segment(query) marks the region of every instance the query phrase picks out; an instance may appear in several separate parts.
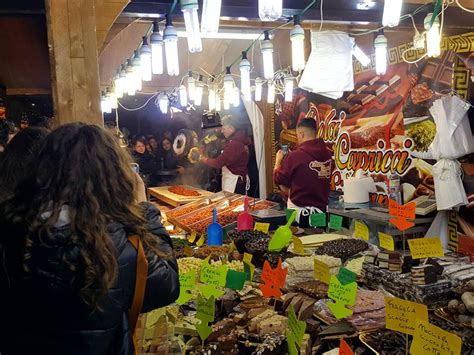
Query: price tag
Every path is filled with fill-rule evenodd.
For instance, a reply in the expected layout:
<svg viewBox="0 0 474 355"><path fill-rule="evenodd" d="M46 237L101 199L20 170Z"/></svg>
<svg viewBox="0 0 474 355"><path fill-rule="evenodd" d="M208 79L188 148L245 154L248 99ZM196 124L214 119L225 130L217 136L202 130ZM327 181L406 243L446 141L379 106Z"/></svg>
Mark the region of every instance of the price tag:
<svg viewBox="0 0 474 355"><path fill-rule="evenodd" d="M306 322L302 321L299 321L296 316L294 309L294 307L292 304L289 306L288 317L288 330L294 334L295 336L295 342L300 346L301 346L306 328Z"/></svg>
<svg viewBox="0 0 474 355"><path fill-rule="evenodd" d="M339 355L353 355L354 353L347 343L344 339L342 339L340 340Z"/></svg>
<svg viewBox="0 0 474 355"><path fill-rule="evenodd" d="M386 324L386 328L403 333L411 335L415 334L415 324L417 319L428 321L428 310L426 305L413 302L394 297L385 297Z"/></svg>
<svg viewBox="0 0 474 355"><path fill-rule="evenodd" d="M229 254L231 254L235 249L236 251L236 248L234 242L235 241L231 241L230 245L229 246Z"/></svg>
<svg viewBox="0 0 474 355"><path fill-rule="evenodd" d="M272 269L268 260L265 260L261 277L261 279L265 284L258 285L261 291L262 291L263 297L267 298L271 297L280 298L281 296L281 291L280 289L284 287L287 273L289 270L282 268L282 262L280 257L276 268Z"/></svg>
<svg viewBox="0 0 474 355"><path fill-rule="evenodd" d="M269 229L271 224L267 223L256 222L254 228L255 231L260 231L264 233L268 234Z"/></svg>
<svg viewBox="0 0 474 355"><path fill-rule="evenodd" d="M209 264L210 257L208 257L202 261L201 268L200 278L201 282L210 285L224 287L226 283L226 277L228 270L228 265L222 265L218 267L215 267Z"/></svg>
<svg viewBox="0 0 474 355"><path fill-rule="evenodd" d="M299 255L305 255L305 252L303 244L299 237L294 236L292 237L293 241L293 248L295 253Z"/></svg>
<svg viewBox="0 0 474 355"><path fill-rule="evenodd" d="M247 280L248 276L246 272L240 272L232 270L228 270L227 275L226 282L226 286L224 287L229 288L235 290L242 290L245 282Z"/></svg>
<svg viewBox="0 0 474 355"><path fill-rule="evenodd" d="M196 231L193 230L191 233L191 234L188 239L188 240L190 243L194 243L195 240L197 235Z"/></svg>
<svg viewBox="0 0 474 355"><path fill-rule="evenodd" d="M202 234L199 239L196 243L196 246L201 247L203 244L204 246L205 241L205 237L204 234Z"/></svg>
<svg viewBox="0 0 474 355"><path fill-rule="evenodd" d="M462 340L460 337L452 333L446 331L421 319L416 319L415 330L410 350L411 354L428 354L451 355L457 355L461 354Z"/></svg>
<svg viewBox="0 0 474 355"><path fill-rule="evenodd" d="M356 281L357 275L353 272L344 267L341 267L339 270L337 277L343 286L348 284Z"/></svg>
<svg viewBox="0 0 474 355"><path fill-rule="evenodd" d="M196 281L196 270L192 270L188 272L183 274L181 273L179 274L180 292L178 299L176 301L177 304L180 305L184 304L192 299L192 294L188 292L190 291L195 287Z"/></svg>
<svg viewBox="0 0 474 355"><path fill-rule="evenodd" d="M369 230L367 226L363 223L357 220L355 222L355 237L368 241L369 239Z"/></svg>
<svg viewBox="0 0 474 355"><path fill-rule="evenodd" d="M335 215L331 214L330 217L329 225L329 229L332 229L337 231L341 230L342 226L343 219L342 216Z"/></svg>
<svg viewBox="0 0 474 355"><path fill-rule="evenodd" d="M378 233L379 243L380 247L390 251L394 251L394 241L392 236L391 235L380 232Z"/></svg>
<svg viewBox="0 0 474 355"><path fill-rule="evenodd" d="M329 266L323 262L316 259L314 259L314 278L327 284L329 284L330 279L331 275Z"/></svg>
<svg viewBox="0 0 474 355"><path fill-rule="evenodd" d="M329 287L328 292L328 297L332 299L335 302L329 302L327 305L337 319L340 319L348 317L352 315L353 311L345 307L347 306L355 304L357 292L357 283L355 282L345 285L342 284L336 276L332 275L330 279Z"/></svg>
<svg viewBox="0 0 474 355"><path fill-rule="evenodd" d="M396 201L389 199L389 213L393 218L389 219L389 223L390 222L401 231L407 230L416 224L408 220L415 220L416 202L413 201L405 205L399 205Z"/></svg>
<svg viewBox="0 0 474 355"><path fill-rule="evenodd" d="M252 254L244 253L243 259L244 265L244 270L247 274L248 279L251 283L253 281L254 271L255 271L255 267L251 262L253 256Z"/></svg>
<svg viewBox="0 0 474 355"><path fill-rule="evenodd" d="M327 222L326 219L326 214L324 213L316 213L310 215L310 226L315 227L326 227Z"/></svg>
<svg viewBox="0 0 474 355"><path fill-rule="evenodd" d="M444 256L444 251L442 247L441 242L439 238L419 238L413 239L408 240L408 242L411 253L413 259L418 259L432 257L440 257Z"/></svg>

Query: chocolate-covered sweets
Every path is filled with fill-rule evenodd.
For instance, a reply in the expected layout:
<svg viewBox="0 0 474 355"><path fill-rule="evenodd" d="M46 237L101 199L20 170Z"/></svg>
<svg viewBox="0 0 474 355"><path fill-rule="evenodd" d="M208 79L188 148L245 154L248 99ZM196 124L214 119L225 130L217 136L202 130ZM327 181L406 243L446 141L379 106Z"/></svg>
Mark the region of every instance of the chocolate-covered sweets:
<svg viewBox="0 0 474 355"><path fill-rule="evenodd" d="M315 251L315 255L329 255L335 257L340 258L344 261L350 257L360 252L367 250L369 246L365 241L358 239L343 239L339 240L335 240L331 241L325 243Z"/></svg>

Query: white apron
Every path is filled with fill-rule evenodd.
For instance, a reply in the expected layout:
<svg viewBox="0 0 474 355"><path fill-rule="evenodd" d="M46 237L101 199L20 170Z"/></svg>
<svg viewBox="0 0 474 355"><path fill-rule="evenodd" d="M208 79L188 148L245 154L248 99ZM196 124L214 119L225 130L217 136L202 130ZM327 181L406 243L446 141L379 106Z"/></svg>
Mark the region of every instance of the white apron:
<svg viewBox="0 0 474 355"><path fill-rule="evenodd" d="M226 166L222 166L222 181L221 179L222 186L222 190L225 191L229 192L234 193L238 180L241 176L233 174Z"/></svg>

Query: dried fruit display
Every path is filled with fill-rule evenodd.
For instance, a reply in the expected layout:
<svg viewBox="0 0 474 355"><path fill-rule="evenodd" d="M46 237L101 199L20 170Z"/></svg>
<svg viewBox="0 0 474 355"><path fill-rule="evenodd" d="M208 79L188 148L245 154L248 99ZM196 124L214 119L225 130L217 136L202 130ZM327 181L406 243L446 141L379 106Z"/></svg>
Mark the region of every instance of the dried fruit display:
<svg viewBox="0 0 474 355"><path fill-rule="evenodd" d="M175 194L183 196L196 197L202 196L201 195L201 194L195 190L191 189L181 186L172 186L168 188L168 191Z"/></svg>

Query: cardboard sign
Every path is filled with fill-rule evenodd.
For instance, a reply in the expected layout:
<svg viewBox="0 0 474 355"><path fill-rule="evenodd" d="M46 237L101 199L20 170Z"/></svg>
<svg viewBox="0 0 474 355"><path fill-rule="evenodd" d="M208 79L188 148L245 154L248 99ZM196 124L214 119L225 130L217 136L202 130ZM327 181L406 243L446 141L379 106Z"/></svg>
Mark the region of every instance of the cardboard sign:
<svg viewBox="0 0 474 355"><path fill-rule="evenodd" d="M251 262L253 256L252 254L244 253L243 259L244 267L244 271L247 273L248 277L248 281L252 282L254 274L255 268L255 267Z"/></svg>
<svg viewBox="0 0 474 355"><path fill-rule="evenodd" d="M342 285L346 285L348 284L356 281L357 276L355 273L344 267L341 267L339 270L337 277L339 281L340 281Z"/></svg>
<svg viewBox="0 0 474 355"><path fill-rule="evenodd" d="M299 352L297 347L296 346L296 338L294 333L288 330L287 329L286 333L288 348L288 354L291 355L299 355Z"/></svg>
<svg viewBox="0 0 474 355"><path fill-rule="evenodd" d="M303 244L299 237L294 236L292 237L293 243L293 252L299 255L305 255L305 252Z"/></svg>
<svg viewBox="0 0 474 355"><path fill-rule="evenodd" d="M203 245L204 245L206 239L204 234L202 234L199 239L196 243L197 246L200 247Z"/></svg>
<svg viewBox="0 0 474 355"><path fill-rule="evenodd" d="M417 319L415 326L415 331L410 350L411 354L427 354L450 355L457 355L461 354L462 340L459 336L444 330L423 320Z"/></svg>
<svg viewBox="0 0 474 355"><path fill-rule="evenodd" d="M209 263L210 257L205 258L203 261L201 267L200 279L202 283L210 285L224 287L226 283L226 277L228 270L228 265L222 265L218 267L211 266Z"/></svg>
<svg viewBox="0 0 474 355"><path fill-rule="evenodd" d="M234 242L235 241L231 241L231 243L229 245L229 254L233 253L236 249Z"/></svg>
<svg viewBox="0 0 474 355"><path fill-rule="evenodd" d="M331 275L329 266L323 262L316 259L314 259L314 278L327 284L329 284Z"/></svg>
<svg viewBox="0 0 474 355"><path fill-rule="evenodd" d="M295 336L296 343L300 346L301 346L306 328L306 322L298 320L294 310L294 306L291 304L289 308L288 317L288 328Z"/></svg>
<svg viewBox="0 0 474 355"><path fill-rule="evenodd" d="M363 223L357 220L355 222L355 237L358 238L368 241L369 239L369 230L367 226Z"/></svg>
<svg viewBox="0 0 474 355"><path fill-rule="evenodd" d="M341 319L349 316L353 314L353 311L344 306L350 305L354 305L356 300L357 290L357 283L355 282L345 285L342 284L336 276L332 275L330 279L329 287L328 292L328 297L330 298L335 302L330 302L327 304L329 308L337 319Z"/></svg>
<svg viewBox="0 0 474 355"><path fill-rule="evenodd" d="M310 219L309 223L311 227L326 227L327 222L326 219L326 214L324 213L316 213L310 215Z"/></svg>
<svg viewBox="0 0 474 355"><path fill-rule="evenodd" d="M261 280L265 282L263 285L259 285L260 290L261 290L264 297L267 298L271 297L280 298L281 296L281 291L280 289L284 287L285 283L286 277L288 270L282 268L282 262L280 257L276 268L272 269L268 260L265 260L261 277Z"/></svg>
<svg viewBox="0 0 474 355"><path fill-rule="evenodd" d="M416 319L420 319L428 322L428 310L426 305L413 302L394 297L385 297L386 324L386 328L403 333L411 335L414 335L415 329Z"/></svg>
<svg viewBox="0 0 474 355"><path fill-rule="evenodd" d="M188 240L190 243L194 243L195 240L197 235L196 231L193 230L190 236L189 236Z"/></svg>
<svg viewBox="0 0 474 355"><path fill-rule="evenodd" d="M341 339L340 342L339 351L339 355L353 355L354 353L347 343L344 339Z"/></svg>
<svg viewBox="0 0 474 355"><path fill-rule="evenodd" d="M286 221L288 221L292 215L296 210L295 209L287 208L286 210L285 208Z"/></svg>
<svg viewBox="0 0 474 355"><path fill-rule="evenodd" d="M196 318L206 322L210 322L214 321L215 311L215 298L213 297L208 298L210 299L206 299L199 294L198 294L196 314Z"/></svg>
<svg viewBox="0 0 474 355"><path fill-rule="evenodd" d="M267 223L256 222L254 228L255 231L260 231L264 233L268 234L269 229L271 224Z"/></svg>
<svg viewBox="0 0 474 355"><path fill-rule="evenodd" d="M337 231L341 230L342 227L343 217L341 216L331 214L330 217L329 225L329 229L332 229Z"/></svg>
<svg viewBox="0 0 474 355"><path fill-rule="evenodd" d="M229 288L235 290L242 290L245 282L247 280L248 276L246 272L240 272L233 270L228 270L226 280L226 286L224 287Z"/></svg>
<svg viewBox="0 0 474 355"><path fill-rule="evenodd" d="M192 270L188 272L183 274L181 272L179 275L180 291L179 296L176 302L178 305L182 305L191 300L194 297L188 292L193 290L196 284L196 270Z"/></svg>
<svg viewBox="0 0 474 355"><path fill-rule="evenodd" d="M408 240L408 242L411 253L413 259L418 259L432 257L440 257L444 256L444 251L442 247L441 242L439 238L419 238L413 239Z"/></svg>
<svg viewBox="0 0 474 355"><path fill-rule="evenodd" d="M389 199L389 213L393 218L389 219L389 223L390 222L401 231L407 230L415 225L414 223L408 220L414 220L415 218L416 202L413 201L405 205L399 205L396 201Z"/></svg>
<svg viewBox="0 0 474 355"><path fill-rule="evenodd" d="M395 248L394 243L393 237L390 235L385 233L379 232L378 235L379 241L379 245L380 247L390 251L394 251Z"/></svg>

